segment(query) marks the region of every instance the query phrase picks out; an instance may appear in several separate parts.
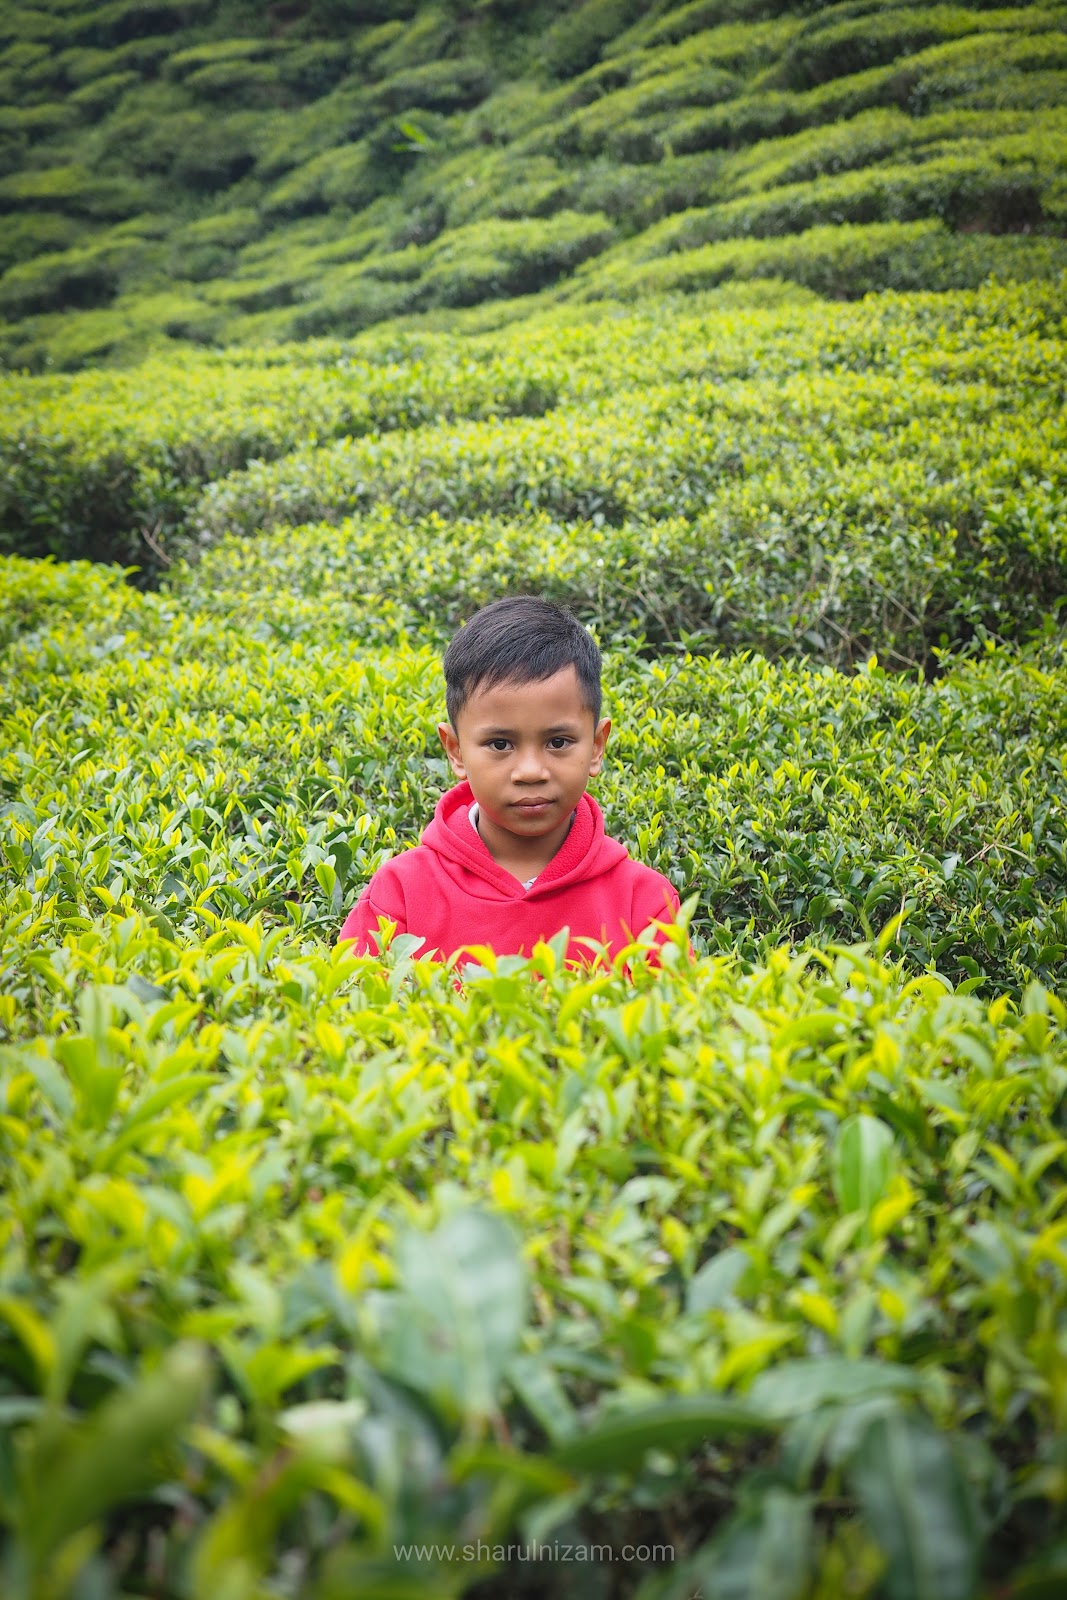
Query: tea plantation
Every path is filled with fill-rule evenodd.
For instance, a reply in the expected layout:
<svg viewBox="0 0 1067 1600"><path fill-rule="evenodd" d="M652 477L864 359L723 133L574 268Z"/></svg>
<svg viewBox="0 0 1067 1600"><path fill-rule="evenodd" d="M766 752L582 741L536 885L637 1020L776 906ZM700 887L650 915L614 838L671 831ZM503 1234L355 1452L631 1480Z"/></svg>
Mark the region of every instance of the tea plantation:
<svg viewBox="0 0 1067 1600"><path fill-rule="evenodd" d="M588 1L583 4L38 0L0 15L0 348L0 1048L0 1595L27 1600L1056 1600L1067 1591L1067 256L1063 234L1067 7ZM343 916L381 861L416 842L444 787L442 650L477 606L524 591L570 606L602 644L608 760L592 786L609 832L676 884L684 913L656 967L642 945L578 970L561 935L523 961L477 945L441 965L402 935L372 959L335 944Z"/></svg>
<svg viewBox="0 0 1067 1600"><path fill-rule="evenodd" d="M893 0L365 0L6 0L0 19L0 358L14 367L69 369L179 344L247 343L352 334L381 321L417 315L451 328L465 309L500 300L494 318L518 314L531 295L569 304L777 276L849 298L873 288L975 288L990 272L1019 281L1054 277L1067 266L1067 6L1063 1L919 5Z"/></svg>

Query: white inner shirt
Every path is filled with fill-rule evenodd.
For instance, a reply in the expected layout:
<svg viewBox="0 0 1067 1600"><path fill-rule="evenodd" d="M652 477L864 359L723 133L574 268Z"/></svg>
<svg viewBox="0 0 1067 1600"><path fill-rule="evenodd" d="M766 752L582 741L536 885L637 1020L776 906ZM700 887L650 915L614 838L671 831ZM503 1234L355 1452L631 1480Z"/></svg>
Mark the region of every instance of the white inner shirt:
<svg viewBox="0 0 1067 1600"><path fill-rule="evenodd" d="M478 827L478 819L480 812L479 803L475 801L468 807L468 815L475 832L481 837ZM522 882L523 889L528 890L536 880L537 874ZM571 814L568 826L568 835L574 820L576 811Z"/></svg>

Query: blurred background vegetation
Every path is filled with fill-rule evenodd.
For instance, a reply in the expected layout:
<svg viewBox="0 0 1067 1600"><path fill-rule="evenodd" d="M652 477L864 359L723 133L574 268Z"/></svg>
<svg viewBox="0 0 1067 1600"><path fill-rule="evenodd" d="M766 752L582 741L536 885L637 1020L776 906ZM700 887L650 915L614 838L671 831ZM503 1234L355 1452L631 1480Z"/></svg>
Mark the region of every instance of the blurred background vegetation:
<svg viewBox="0 0 1067 1600"><path fill-rule="evenodd" d="M0 361L35 370L131 359L168 342L245 343L353 333L382 320L419 317L498 319L525 312L528 296L593 300L778 275L846 299L872 289L974 287L988 275L1034 279L1065 266L1067 6L1055 3L1010 6L756 0L588 0L583 4L505 0L281 0L267 7L235 0L40 0L0 10Z"/></svg>

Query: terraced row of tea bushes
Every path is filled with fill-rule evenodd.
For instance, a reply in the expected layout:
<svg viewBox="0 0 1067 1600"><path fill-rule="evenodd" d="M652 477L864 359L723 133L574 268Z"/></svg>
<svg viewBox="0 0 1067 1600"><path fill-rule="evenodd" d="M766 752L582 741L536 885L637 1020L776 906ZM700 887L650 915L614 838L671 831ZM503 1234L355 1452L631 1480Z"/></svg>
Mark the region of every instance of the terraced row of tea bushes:
<svg viewBox="0 0 1067 1600"><path fill-rule="evenodd" d="M739 94L719 104L681 112L659 134L659 144L676 154L736 151L738 147L791 138L801 131L820 129L832 142L834 126L859 121L871 112L898 111L913 122L913 132L901 134L906 142L924 138L924 122L955 112L984 111L993 115L990 133L999 125L995 119L1006 111L1043 113L1063 106L1065 83L1063 35L1059 28L1026 37L1012 34L982 35L905 57L892 64L846 75L804 92L765 88Z"/></svg>
<svg viewBox="0 0 1067 1600"><path fill-rule="evenodd" d="M634 21L625 31L613 27L613 37L604 39L601 54L604 61L614 63L634 50L654 50L695 41L709 50L709 59L735 61L750 47L753 33L770 60L784 50L789 62L784 75L818 84L844 71L853 72L899 55L903 49L916 50L997 31L1025 30L1036 15L1048 28L1056 25L1056 5L1036 9L1029 20L1018 14L1025 8L967 7L942 4L917 8L906 0L891 0L874 12L856 14L842 8L815 7L797 18L791 6L748 0L723 5L719 0L690 0L684 5L667 7ZM706 44L699 37L708 28L721 28L721 33Z"/></svg>
<svg viewBox="0 0 1067 1600"><path fill-rule="evenodd" d="M942 160L948 150L977 153L979 140L990 140L989 152L997 151L1005 161L1030 158L1037 164L1047 159L1050 170L1055 170L1055 153L1048 147L1063 125L1063 108L1051 109L1038 121L1021 116L1017 110L955 109L914 119L897 108L878 108L835 122L776 139L763 140L722 157L719 172L722 200L728 201L817 178L822 179L870 167L872 162L898 162L906 155L919 164ZM1067 41L1060 44L1067 65Z"/></svg>
<svg viewBox="0 0 1067 1600"><path fill-rule="evenodd" d="M431 246L407 246L317 274L314 294L308 297L303 267L205 286L199 310L191 313L207 335L221 331L218 313L224 304L245 306L247 314L227 324L231 338L298 339L332 333L352 336L377 322L418 329L428 317L433 325L448 327L453 319L440 310L531 293L547 281L560 280L555 290L541 290L532 309L577 298L604 300L682 291L759 278L787 278L834 299L853 299L881 289L950 290L976 288L991 276L1006 280L1050 278L1064 272L1067 246L1063 238L958 234L935 219L910 223L826 223L768 239L734 238L704 262L701 275L685 274L675 259L620 286L620 269L647 258L642 236L607 249L613 233L604 214L585 216L566 211L546 220L504 219L454 228ZM812 215L848 216L848 207L823 207L817 196L811 204ZM282 311L261 309L276 303L292 308ZM603 199L611 204L611 183Z"/></svg>
<svg viewBox="0 0 1067 1600"><path fill-rule="evenodd" d="M562 210L548 218L503 220L454 228L444 237L426 245L408 244L392 252L380 252L356 268L335 269L317 289L313 304L292 313L286 329L288 337L299 338L333 332L351 334L375 323L437 307L463 306L535 292L601 251L614 234L608 218ZM244 283L240 278L230 281L227 293L240 302ZM294 279L290 298L303 297Z"/></svg>
<svg viewBox="0 0 1067 1600"><path fill-rule="evenodd" d="M934 216L951 224L958 220L961 208L970 216L980 205L986 210L990 233L1018 232L1039 208L1034 162L1025 155L991 170L985 158L954 152L948 157L906 161L822 176L817 186L807 181L776 185L705 209L683 212L648 231L640 244L649 257L722 239L781 236L826 223L904 221ZM1062 193L1067 166L1056 163L1048 180ZM1060 140L1067 134L1067 120L1060 119Z"/></svg>
<svg viewBox="0 0 1067 1600"><path fill-rule="evenodd" d="M691 319L660 335L652 352L706 351L706 376L691 353L658 383L650 361L596 399L595 382L542 418L452 424L302 450L269 464L255 463L206 487L194 517L203 540L275 529L272 549L240 557L271 588L286 563L284 527L334 519L343 525L295 535L296 560L333 573L333 591L403 599L413 620L463 616L504 584L544 585L608 628L640 629L656 644L699 633L711 644L818 653L834 663L854 663L876 649L890 665L930 663L933 648L987 629L1018 638L1058 602L1064 586L1062 345L1054 330L1063 290L988 291L965 302L975 322L931 298L862 308L855 315L791 306L746 319L739 341L727 316L697 326ZM1043 300L1050 318L1041 331L1028 319ZM626 372L630 356L623 347L616 370ZM750 342L762 320L768 341ZM1000 315L1018 331L993 327Z"/></svg>
<svg viewBox="0 0 1067 1600"><path fill-rule="evenodd" d="M1017 29L983 32L964 41L915 53L904 52L889 66L853 70L844 65L819 87L789 91L769 82L767 74L746 83L728 54L760 46L762 29L748 25L718 28L671 50L613 58L578 81L566 96L557 96L552 133L527 133L526 146L565 155L605 155L624 161L654 162L670 154L716 149L725 152L721 172L726 188L742 157L737 148L762 140L787 142L800 130L822 130L808 135L811 143L834 142L836 125L865 129L872 114L899 118L903 142L962 136L966 127L980 142L996 136L997 121L982 126L966 114L983 101L982 88L994 86L993 67L999 61L1001 94L984 99L1003 116L1012 110L1011 128L1020 132L1044 126L1046 114L1062 103L1062 73L1067 64L1060 18L1020 8L985 21L1015 22ZM1022 104L1013 104L1012 76L1020 86L1040 73L1058 75L1059 94L1025 97ZM886 147L871 149L863 161L884 159L898 152Z"/></svg>
<svg viewBox="0 0 1067 1600"><path fill-rule="evenodd" d="M1067 77L1063 3L994 7L883 5L855 17L840 5L635 6L616 0L525 6L415 4L384 20L330 5L306 6L279 31L246 7L137 7L137 37L113 39L113 23L78 1L53 12L13 6L0 43L0 209L8 218L0 248L0 352L8 365L77 367L116 354L128 361L169 340L248 342L356 332L370 324L535 292L550 304L584 262L586 286L606 252L600 298L617 292L620 261L655 256L659 242L641 236L661 219L699 210L706 237L739 243L850 222L862 232L895 221L943 221L949 226L914 278L900 279L877 240L796 240L784 257L799 280L831 295L856 296L871 287L969 288L989 272L1042 271L1040 253L998 247L996 235L1037 232L1061 243L1064 215L1062 119ZM718 276L675 278L677 288L753 275L745 250L718 257ZM762 275L785 273L782 256L763 262Z"/></svg>
<svg viewBox="0 0 1067 1600"><path fill-rule="evenodd" d="M0 391L0 550L138 563L151 570L167 559L168 546L181 545L180 533L202 483L255 459L268 460L310 440L417 427L431 419L540 412L555 403L559 373L515 350L504 360L488 351L469 351L428 338L420 351L398 361L359 358L352 350L289 351L283 359L252 352L236 362L205 354L148 362L128 372L99 371L70 378L6 378Z"/></svg>
<svg viewBox="0 0 1067 1600"><path fill-rule="evenodd" d="M331 938L363 884L386 856L416 841L448 777L434 729L444 717L440 656L448 628L416 634L399 602L369 596L361 609L333 567L313 561L302 569L235 571L227 589L221 561L202 587L144 596L97 569L7 562L4 608L21 630L7 645L0 766L0 852L12 889L9 937L33 925L86 931L102 913L148 915L171 937L191 938L228 916L256 916ZM1067 674L1056 638L1021 653L991 649L932 683L887 675L873 663L854 676L743 656L639 660L640 639L621 639L607 652L605 714L614 719L607 768L594 786L609 828L698 903L692 927L696 946L761 959L780 942L871 937L904 912L896 947L918 971L935 967L953 979L1022 987L1034 975L1051 982L1066 956Z"/></svg>
<svg viewBox="0 0 1067 1600"><path fill-rule="evenodd" d="M751 280L785 279L832 298L853 299L882 289L915 290L977 288L993 277L1002 282L1036 282L1062 277L1067 261L1067 245L1061 239L972 235L959 238L935 220L906 223L820 225L780 239L732 239L645 260L638 249L619 248L591 274L577 277L561 291L561 297L573 301L634 301L671 294L681 296L727 284L741 292Z"/></svg>
<svg viewBox="0 0 1067 1600"><path fill-rule="evenodd" d="M1040 136L1040 129L1056 127L1064 100L1067 53L1062 30L1048 32L987 34L927 51L890 66L846 75L803 93L767 89L737 94L737 85L702 59L701 40L691 40L674 51L611 60L548 105L530 101L519 120L499 130L513 137L482 158L474 197L465 186L471 158L456 156L436 173L439 195L451 221L454 207L475 208L473 215L508 214L507 174L522 193L522 161L553 178L563 204L574 204L589 176L566 157L576 150L595 161L606 157L612 165L640 162L651 183L681 157L703 151L715 159L703 166L709 198L728 199L745 188L743 175L753 167L766 168L754 188L790 180L782 175L800 158L792 180L896 159L909 146L923 156L1012 134ZM672 61L687 67L694 86L705 90L699 109L687 109L685 94L673 94ZM706 35L703 48L714 49L716 32ZM752 38L752 29L734 30L733 37ZM484 181L493 169L501 176L497 183ZM414 175L412 192L422 192Z"/></svg>
<svg viewBox="0 0 1067 1600"><path fill-rule="evenodd" d="M896 517L866 528L826 507L796 503L756 518L731 501L716 514L649 521L629 519L616 528L594 520L564 521L547 511L521 516L445 517L393 508L295 528L282 522L268 537L223 540L219 560L207 556L196 587L211 610L213 581L225 585L217 607L226 614L238 586L246 596L244 615L283 639L316 633L315 617L288 597L279 609L270 583L320 581L323 604L359 625L377 607L391 630L399 614L410 628L454 626L501 591L528 589L551 595L590 623L612 632L642 632L652 650L684 640L693 651L755 647L768 657L804 655L850 669L879 649L888 666L936 669L939 649L995 631L1022 637L1060 603L1061 581L1044 561L1007 559L998 545L999 532L1010 541L1024 522L1053 531L1056 501L1040 494L1000 501L983 544L935 530L915 530ZM1011 587L1024 579L1032 586L1019 596Z"/></svg>
<svg viewBox="0 0 1067 1600"><path fill-rule="evenodd" d="M534 1577L549 1593L675 1600L700 1588L763 1600L769 1570L782 1600L843 1593L900 1600L970 1600L983 1588L1020 1600L1054 1593L1062 1572L1062 1241L1067 1009L1039 986L986 1004L852 950L771 962L751 975L716 957L651 974L634 949L632 983L610 969L577 982L556 940L527 963L482 952L457 991L452 970L401 955L362 961L255 921L227 921L192 945L124 912L60 932L40 907L0 957L1 1362L5 1470L0 1555L11 1600L151 1593L164 1600L427 1595L513 1597Z"/></svg>

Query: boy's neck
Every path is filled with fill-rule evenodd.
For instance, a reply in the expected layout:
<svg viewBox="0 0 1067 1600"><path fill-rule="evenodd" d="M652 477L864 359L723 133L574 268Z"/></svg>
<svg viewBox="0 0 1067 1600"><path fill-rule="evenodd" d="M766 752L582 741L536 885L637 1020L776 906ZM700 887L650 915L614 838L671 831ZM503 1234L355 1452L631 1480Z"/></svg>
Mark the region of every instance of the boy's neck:
<svg viewBox="0 0 1067 1600"><path fill-rule="evenodd" d="M497 865L524 883L544 870L559 851L571 828L575 814L574 810L549 834L526 840L497 826L479 808L475 815L475 827Z"/></svg>

